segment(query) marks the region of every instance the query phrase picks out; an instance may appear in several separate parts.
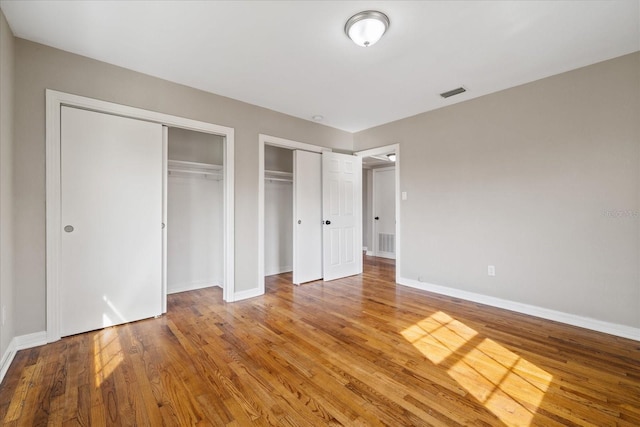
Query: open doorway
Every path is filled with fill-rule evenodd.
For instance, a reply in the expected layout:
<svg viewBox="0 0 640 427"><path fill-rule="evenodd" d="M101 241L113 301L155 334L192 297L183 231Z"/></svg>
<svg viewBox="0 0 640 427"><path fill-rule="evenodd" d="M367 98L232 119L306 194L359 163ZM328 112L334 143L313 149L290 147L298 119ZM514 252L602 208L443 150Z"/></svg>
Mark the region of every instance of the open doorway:
<svg viewBox="0 0 640 427"><path fill-rule="evenodd" d="M271 151L270 146L293 150L293 248L292 252L293 284L299 284L321 279L328 281L362 273L362 259L360 252L362 227L361 222L362 216L361 193L362 187L361 158L351 154L334 153L331 149L265 135L259 135L259 173L258 288L256 295L264 294L265 272L265 192L266 184L269 180L270 173L265 164L266 155ZM271 171L279 174L283 171Z"/></svg>
<svg viewBox="0 0 640 427"><path fill-rule="evenodd" d="M264 222L265 226L264 233L264 274L267 276L289 272L293 271L293 150L285 148L268 145L265 149L264 165L265 169L264 188Z"/></svg>
<svg viewBox="0 0 640 427"><path fill-rule="evenodd" d="M258 253L258 290L256 295L262 295L265 290L265 276L270 275L291 272L295 269L295 251L296 229L294 223L294 196L295 192L294 183L295 178L294 169L294 151L301 151L318 155L324 151L329 149L318 146L261 134L259 138L259 192Z"/></svg>
<svg viewBox="0 0 640 427"><path fill-rule="evenodd" d="M166 311L166 224L167 153L168 127L187 129L224 136L224 205L223 224L224 272L223 297L225 301L234 301L236 297L234 286L234 218L233 187L234 130L227 127L51 90L46 90L46 143L46 194L47 210L46 220L47 250L46 254L47 278L47 342L56 341L69 332L62 327L63 298L68 294L73 296L68 301L83 304L81 300L64 286L70 282L61 279L60 271L63 265L69 266L66 271L75 273L85 271L91 274L101 269L100 262L105 259L111 262L117 257L104 257L93 248L100 246L87 234L82 242L89 242L90 251L82 248L69 255L62 250L62 238L81 234L72 224L63 222L62 211L63 205L62 176L70 177L69 171L81 171L81 178L72 182L98 182L100 192L92 191L99 195L107 190L116 195L121 187L132 193L133 186L123 177L147 179L152 183L135 186L141 198L152 194L154 198L149 216L154 218L143 222L156 230L149 234L152 238L137 241L148 246L134 252L142 256L152 252L156 256L143 271L139 267L140 263L126 261L144 273L139 277L161 276L149 282L153 284L152 296L143 295L126 301L138 301L144 298L161 303L162 308L153 312L159 314ZM132 138L137 141L136 136L125 127L107 125L110 120L125 120L137 129L148 128L153 140L149 145L155 154L147 157L144 149L141 162L132 161L130 156L118 156L117 150L112 150L111 157L117 159L105 168L103 156L94 162L76 162L71 169L64 167L62 152L64 143L73 143L71 150L88 147L73 142L84 139L73 136L62 138L62 107L75 112L91 112L93 122L71 118L73 125L64 129L81 130L89 135L104 138L108 132L94 132L98 122L104 125L101 129L124 131L123 141ZM100 210L101 220L89 216L94 230L114 230L118 233L102 233L103 239L117 250L130 238L131 223L127 229L113 222L129 223L129 216L121 215L114 220ZM111 298L104 298L102 291L110 288L101 283L93 289L92 302L103 301L103 306L111 304L121 313ZM86 254L99 267L78 269L75 254ZM92 329L108 326L104 307L91 313L101 315L101 323ZM143 172L136 166L148 159L153 159L152 166ZM108 145L98 141L90 146L97 153ZM88 167L95 164L102 165L101 174L110 173L104 177ZM126 271L117 266L109 269L121 277ZM132 295L131 288L127 288L117 295ZM133 144L119 144L129 150L139 147ZM128 173L123 173L122 159L127 161ZM151 187L159 188L160 196L158 201L158 191L147 191ZM118 201L108 206L111 210L122 202ZM87 213L82 209L75 209L68 212ZM83 284L82 279L73 282ZM106 220L112 222L105 227Z"/></svg>
<svg viewBox="0 0 640 427"><path fill-rule="evenodd" d="M167 222L167 294L189 291L214 286L222 288L224 281L224 136L177 128L168 128Z"/></svg>
<svg viewBox="0 0 640 427"><path fill-rule="evenodd" d="M297 149L293 150L266 144L264 151L264 166L265 170L264 189L264 256L265 276L292 272L292 283L298 285L323 278L322 257L322 213L321 154Z"/></svg>
<svg viewBox="0 0 640 427"><path fill-rule="evenodd" d="M354 153L362 158L363 188L363 220L363 250L365 258L365 266L375 261L367 258L372 257L389 260L385 263L395 264L395 273L396 281L399 276L400 255L399 251L400 223L400 201L402 195L399 190L400 162L400 150L399 143Z"/></svg>
<svg viewBox="0 0 640 427"><path fill-rule="evenodd" d="M373 216L372 227L372 233L369 241L372 248L372 252L374 256L392 259L395 259L395 226L396 222L395 211L395 166L391 166L372 169L371 173L373 176L372 182L373 186L371 193L371 215Z"/></svg>

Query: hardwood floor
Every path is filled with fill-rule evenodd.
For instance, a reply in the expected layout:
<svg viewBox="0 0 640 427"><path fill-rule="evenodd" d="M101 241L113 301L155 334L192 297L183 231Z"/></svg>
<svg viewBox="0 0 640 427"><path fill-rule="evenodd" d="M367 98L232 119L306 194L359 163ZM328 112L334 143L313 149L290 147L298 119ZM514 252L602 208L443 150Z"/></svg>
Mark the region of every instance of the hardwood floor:
<svg viewBox="0 0 640 427"><path fill-rule="evenodd" d="M640 343L395 285L392 261L366 257L366 274L328 283L318 282L292 287L289 274L269 277L265 296L232 304L223 303L220 289L207 289L170 295L167 316L65 338L58 342L19 352L0 389L0 418L7 426L40 425L211 425L220 426L407 425L546 426L570 425L591 426L640 426Z"/></svg>

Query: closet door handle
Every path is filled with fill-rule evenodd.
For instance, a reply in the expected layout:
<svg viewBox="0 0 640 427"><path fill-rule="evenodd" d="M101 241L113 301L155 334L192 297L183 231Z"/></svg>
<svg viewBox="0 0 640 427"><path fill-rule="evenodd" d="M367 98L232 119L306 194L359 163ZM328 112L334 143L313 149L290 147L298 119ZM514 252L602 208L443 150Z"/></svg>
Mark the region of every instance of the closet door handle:
<svg viewBox="0 0 640 427"><path fill-rule="evenodd" d="M300 224L303 222L300 220L298 220L297 223Z"/></svg>
<svg viewBox="0 0 640 427"><path fill-rule="evenodd" d="M67 225L64 227L64 231L68 233L70 233L74 231L74 227L71 225Z"/></svg>
<svg viewBox="0 0 640 427"><path fill-rule="evenodd" d="M373 219L378 220L379 220L379 217L377 216Z"/></svg>
<svg viewBox="0 0 640 427"><path fill-rule="evenodd" d="M327 225L330 225L331 223L331 221L330 220L326 220L324 223Z"/></svg>

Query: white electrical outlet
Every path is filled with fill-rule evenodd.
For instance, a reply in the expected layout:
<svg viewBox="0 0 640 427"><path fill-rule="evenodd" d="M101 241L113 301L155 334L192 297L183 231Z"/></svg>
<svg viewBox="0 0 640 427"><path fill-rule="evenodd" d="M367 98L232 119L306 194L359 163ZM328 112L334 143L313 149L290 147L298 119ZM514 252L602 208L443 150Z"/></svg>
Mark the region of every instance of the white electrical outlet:
<svg viewBox="0 0 640 427"><path fill-rule="evenodd" d="M488 276L494 276L496 275L495 266L493 265L488 265Z"/></svg>

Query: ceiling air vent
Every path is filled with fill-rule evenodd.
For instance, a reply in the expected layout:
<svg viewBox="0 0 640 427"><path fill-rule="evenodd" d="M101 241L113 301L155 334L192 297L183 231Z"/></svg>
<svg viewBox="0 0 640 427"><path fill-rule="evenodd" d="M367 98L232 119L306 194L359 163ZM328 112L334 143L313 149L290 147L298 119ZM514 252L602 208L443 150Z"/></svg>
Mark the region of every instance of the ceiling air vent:
<svg viewBox="0 0 640 427"><path fill-rule="evenodd" d="M466 90L464 87L460 87L446 92L444 92L439 95L443 98L448 98L452 96L460 94L466 92Z"/></svg>

